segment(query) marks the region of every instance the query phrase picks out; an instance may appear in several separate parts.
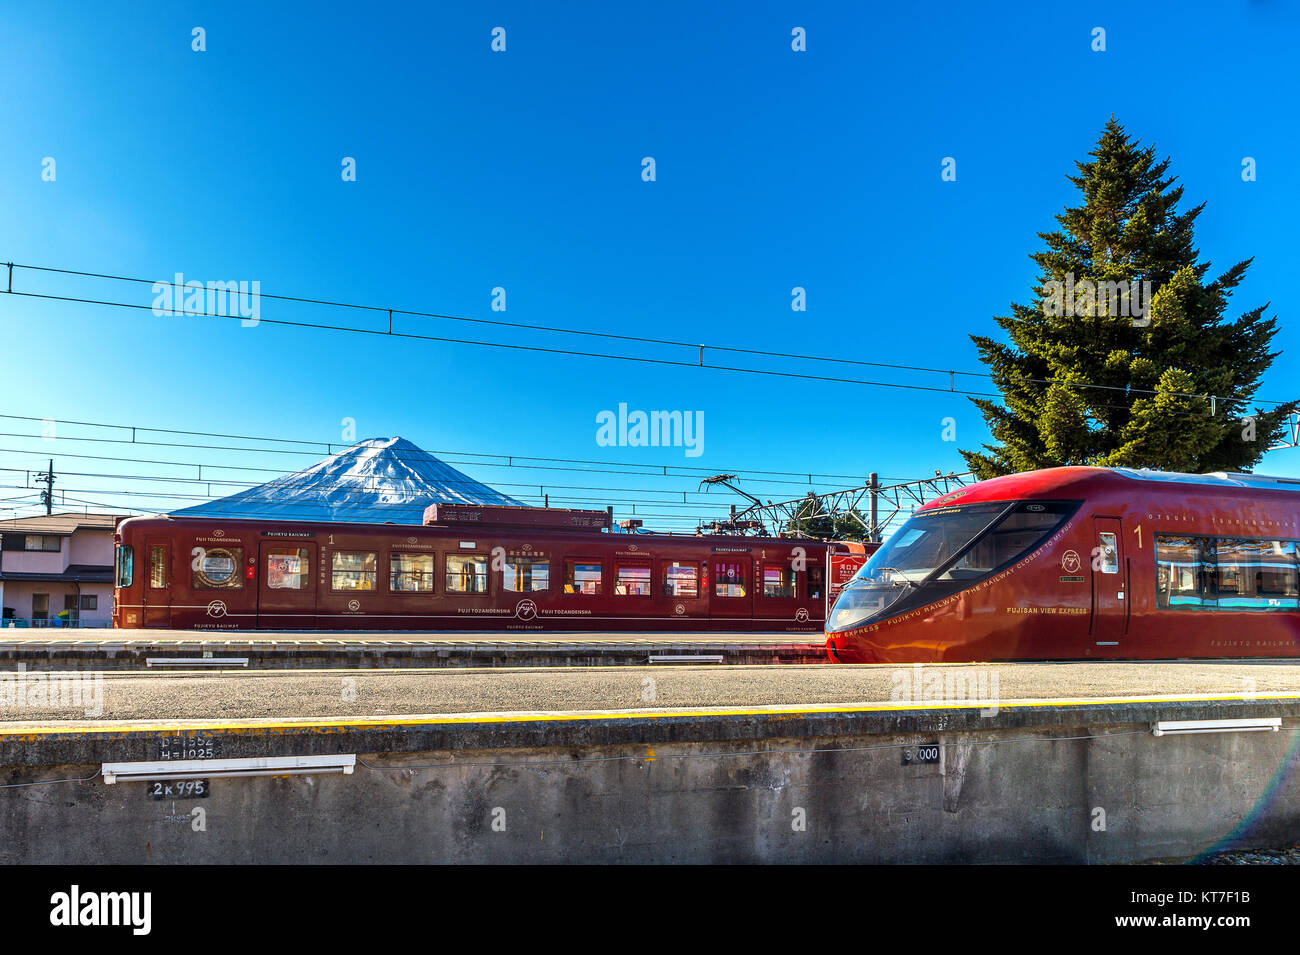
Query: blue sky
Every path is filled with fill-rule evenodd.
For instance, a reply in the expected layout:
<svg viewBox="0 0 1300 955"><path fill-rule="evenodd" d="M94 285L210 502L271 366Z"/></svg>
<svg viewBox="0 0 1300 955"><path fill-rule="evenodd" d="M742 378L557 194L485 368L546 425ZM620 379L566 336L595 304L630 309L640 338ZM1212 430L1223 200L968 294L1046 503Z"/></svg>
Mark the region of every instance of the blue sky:
<svg viewBox="0 0 1300 955"><path fill-rule="evenodd" d="M1284 3L1248 3L931 5L921 8L826 4L483 5L7 4L0 37L5 133L0 143L0 261L156 279L255 280L272 293L667 339L980 372L969 334L995 332L992 317L1030 296L1038 234L1075 195L1067 179L1111 115L1171 159L1190 203L1207 202L1197 233L1200 251L1219 268L1255 255L1235 312L1271 300L1283 351L1259 393L1277 401L1296 394L1300 308L1289 250L1296 212L1293 42L1300 14ZM401 435L430 450L612 461L635 466L916 477L965 467L957 451L987 438L979 413L962 396L334 333L0 296L0 414L342 442L343 418L355 419L357 437ZM56 441L0 438L0 468L34 468L52 453L58 470L157 476L195 473L157 463L95 462L60 455L83 454L293 470L320 455L127 447L70 440L118 433L60 425ZM596 414L628 407L705 412L704 454L688 459L680 448L597 447ZM523 483L597 487L556 497L651 501L649 490L695 491L696 481L460 465L517 496ZM688 350L400 317L395 327L424 334L696 361ZM713 353L705 361L945 387L948 376ZM150 304L150 288L17 271L15 289ZM387 317L263 300L262 318L383 327ZM69 499L125 503L87 491L146 486L126 479L66 478ZM1300 475L1300 449L1269 453L1259 471ZM746 482L763 499L795 496L807 487L789 484ZM40 422L8 422L0 431L39 434ZM791 312L792 287L807 289L807 312ZM1242 157L1256 157L1258 181L1242 182ZM957 159L957 182L940 181L944 156ZM806 28L807 52L791 51L792 28ZM1104 54L1089 48L1095 26L1107 29ZM341 180L342 158L356 158L357 181ZM506 29L506 52L491 51L492 28ZM493 288L506 289L506 312L491 311ZM655 157L656 182L641 180L644 156ZM206 52L191 50L193 27L206 30ZM946 416L956 418L957 442L941 440ZM43 158L55 158L56 181L42 181ZM270 473L225 471L232 479L261 480ZM716 490L717 512L737 498Z"/></svg>

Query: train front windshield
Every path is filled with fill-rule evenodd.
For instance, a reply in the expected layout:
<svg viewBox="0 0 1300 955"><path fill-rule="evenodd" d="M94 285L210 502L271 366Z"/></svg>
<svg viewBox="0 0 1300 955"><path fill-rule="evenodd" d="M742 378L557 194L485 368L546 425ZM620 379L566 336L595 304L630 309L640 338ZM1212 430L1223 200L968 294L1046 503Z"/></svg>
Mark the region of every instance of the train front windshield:
<svg viewBox="0 0 1300 955"><path fill-rule="evenodd" d="M999 502L941 508L919 513L907 521L870 559L847 584L836 600L826 625L829 631L844 631L927 604L968 587L1028 555L1062 525L1077 508L1077 502Z"/></svg>

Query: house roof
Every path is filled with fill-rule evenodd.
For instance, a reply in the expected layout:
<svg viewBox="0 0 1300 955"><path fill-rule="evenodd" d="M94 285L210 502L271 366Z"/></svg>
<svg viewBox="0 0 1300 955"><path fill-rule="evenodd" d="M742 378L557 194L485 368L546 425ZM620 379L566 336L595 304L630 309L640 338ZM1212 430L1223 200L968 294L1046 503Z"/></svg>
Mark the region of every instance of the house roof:
<svg viewBox="0 0 1300 955"><path fill-rule="evenodd" d="M37 534L67 536L79 529L87 529L113 531L121 515L112 514L67 512L66 513L0 520L0 534L12 533L19 534Z"/></svg>
<svg viewBox="0 0 1300 955"><path fill-rule="evenodd" d="M113 566L69 564L65 571L50 573L26 572L0 571L0 581L11 582L51 582L74 583L113 583Z"/></svg>

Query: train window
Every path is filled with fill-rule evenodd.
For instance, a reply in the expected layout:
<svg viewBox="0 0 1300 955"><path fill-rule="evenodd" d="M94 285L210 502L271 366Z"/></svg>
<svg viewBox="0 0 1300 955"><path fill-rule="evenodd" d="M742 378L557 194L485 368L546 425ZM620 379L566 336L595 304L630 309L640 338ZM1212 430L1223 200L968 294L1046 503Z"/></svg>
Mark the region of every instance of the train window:
<svg viewBox="0 0 1300 955"><path fill-rule="evenodd" d="M446 592L451 593L469 593L473 594L488 593L487 559L484 555L448 554L446 558Z"/></svg>
<svg viewBox="0 0 1300 955"><path fill-rule="evenodd" d="M389 585L390 591L397 593L424 592L434 592L435 586L434 554L390 553L390 578Z"/></svg>
<svg viewBox="0 0 1300 955"><path fill-rule="evenodd" d="M872 581L881 573L900 580L919 582L937 569L945 565L1008 505L1001 503L987 503L925 511L915 515L873 555L873 559L859 570L857 577ZM977 575L952 567L947 576L967 578ZM967 554L968 567L973 565L970 561L979 560L979 556Z"/></svg>
<svg viewBox="0 0 1300 955"><path fill-rule="evenodd" d="M195 589L240 589L243 585L243 578L239 571L243 563L243 548L211 548L195 547L193 551L192 570L192 584Z"/></svg>
<svg viewBox="0 0 1300 955"><path fill-rule="evenodd" d="M825 592L825 572L823 568L819 567L809 567L806 574L807 588L807 599L823 599Z"/></svg>
<svg viewBox="0 0 1300 955"><path fill-rule="evenodd" d="M163 589L167 587L166 572L166 547L162 545L155 545L150 547L150 587L154 589Z"/></svg>
<svg viewBox="0 0 1300 955"><path fill-rule="evenodd" d="M377 586L377 554L373 552L353 552L335 551L332 555L331 589L335 591L375 591Z"/></svg>
<svg viewBox="0 0 1300 955"><path fill-rule="evenodd" d="M1215 541L1217 594L1217 607L1221 609L1268 610L1295 609L1300 606L1300 591L1297 578L1296 547L1292 542L1250 539L1223 539Z"/></svg>
<svg viewBox="0 0 1300 955"><path fill-rule="evenodd" d="M741 563L721 561L714 564L714 595L720 597L743 597L747 595L744 567Z"/></svg>
<svg viewBox="0 0 1300 955"><path fill-rule="evenodd" d="M503 589L509 592L522 593L544 591L549 590L549 560L523 557L508 557L503 568Z"/></svg>
<svg viewBox="0 0 1300 955"><path fill-rule="evenodd" d="M663 565L663 575L662 592L664 596L679 598L695 598L699 596L699 565L692 563L671 562Z"/></svg>
<svg viewBox="0 0 1300 955"><path fill-rule="evenodd" d="M1099 545L1100 571L1104 574L1117 574L1119 570L1117 535L1111 532L1099 532Z"/></svg>
<svg viewBox="0 0 1300 955"><path fill-rule="evenodd" d="M1157 535L1155 539L1157 603L1160 608L1199 607L1204 605L1208 582L1212 574L1213 560L1211 542L1199 538Z"/></svg>
<svg viewBox="0 0 1300 955"><path fill-rule="evenodd" d="M268 588L274 590L304 590L308 588L310 577L310 558L307 550L298 548L270 548L266 554L266 580Z"/></svg>
<svg viewBox="0 0 1300 955"><path fill-rule="evenodd" d="M116 552L116 587L125 588L132 586L133 580L133 547L129 545L118 545Z"/></svg>
<svg viewBox="0 0 1300 955"><path fill-rule="evenodd" d="M647 564L626 564L616 561L615 570L615 595L634 596L651 596L651 567Z"/></svg>
<svg viewBox="0 0 1300 955"><path fill-rule="evenodd" d="M982 576L1010 563L1029 552L1053 530L1063 522L1066 516L1057 506L1035 504L1040 510L1021 509L1009 514L979 540L944 574L944 578L959 580Z"/></svg>
<svg viewBox="0 0 1300 955"><path fill-rule="evenodd" d="M603 564L598 562L568 560L565 569L566 574L564 590L565 594L594 596L602 593Z"/></svg>
<svg viewBox="0 0 1300 955"><path fill-rule="evenodd" d="M795 573L793 569L782 564L776 564L766 563L763 569L763 593L764 597L783 598L796 598L796 586Z"/></svg>

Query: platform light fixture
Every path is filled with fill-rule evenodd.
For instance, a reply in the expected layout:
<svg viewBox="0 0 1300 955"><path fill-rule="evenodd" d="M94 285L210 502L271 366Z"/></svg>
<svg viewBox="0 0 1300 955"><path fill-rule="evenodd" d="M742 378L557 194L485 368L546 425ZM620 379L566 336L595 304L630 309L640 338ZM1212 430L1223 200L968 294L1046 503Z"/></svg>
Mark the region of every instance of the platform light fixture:
<svg viewBox="0 0 1300 955"><path fill-rule="evenodd" d="M1255 718L1200 720L1157 721L1151 729L1154 736L1239 732L1279 731L1281 726L1281 718Z"/></svg>
<svg viewBox="0 0 1300 955"><path fill-rule="evenodd" d="M342 755L325 755L146 761L103 763L101 772L106 783L165 780L176 781L200 779L267 776L314 775L338 773L349 775L355 771L356 754Z"/></svg>
<svg viewBox="0 0 1300 955"><path fill-rule="evenodd" d="M146 657L146 667L166 666L183 667L249 667L249 657L210 657L206 658L190 657Z"/></svg>

